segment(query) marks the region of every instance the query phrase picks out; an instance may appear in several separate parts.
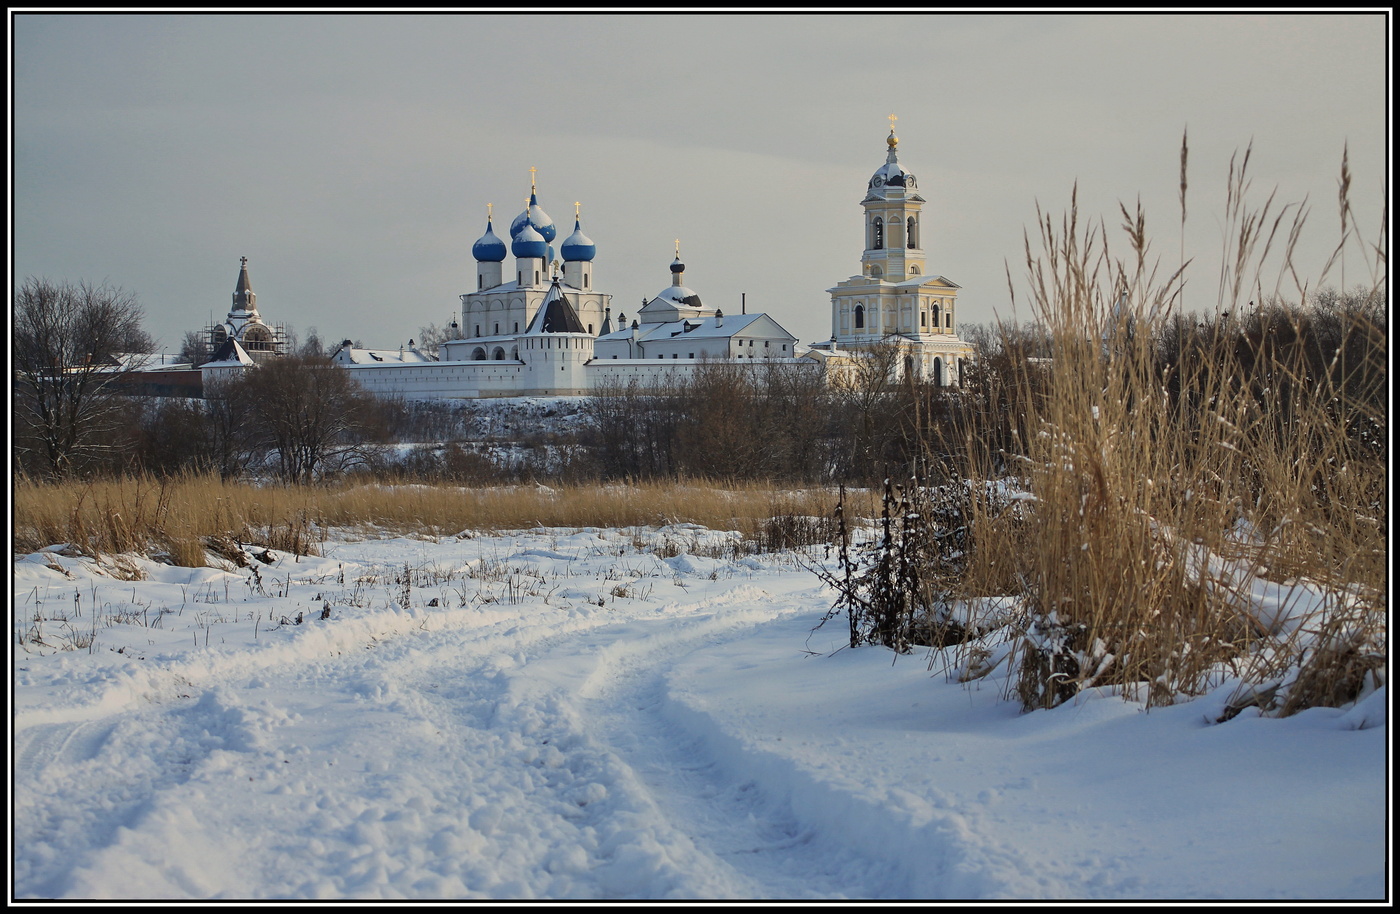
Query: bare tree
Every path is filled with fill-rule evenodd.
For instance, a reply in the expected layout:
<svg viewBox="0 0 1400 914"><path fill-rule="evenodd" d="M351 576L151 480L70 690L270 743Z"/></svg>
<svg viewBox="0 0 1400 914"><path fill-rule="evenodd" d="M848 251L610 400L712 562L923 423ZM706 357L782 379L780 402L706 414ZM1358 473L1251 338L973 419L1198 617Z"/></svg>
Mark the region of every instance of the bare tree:
<svg viewBox="0 0 1400 914"><path fill-rule="evenodd" d="M290 483L306 483L339 471L359 461L363 454L363 431L369 419L378 414L372 397L362 391L344 370L324 360L289 356L269 361L246 372L241 380L224 392L227 402L238 397L254 413L252 421L264 443L277 457L279 475Z"/></svg>
<svg viewBox="0 0 1400 914"><path fill-rule="evenodd" d="M57 283L29 277L14 298L13 350L14 412L17 421L16 456L44 476L65 476L81 470L86 462L115 448L112 435L123 425L124 404L118 393L121 384L155 347L141 327L142 309L133 295L118 289L86 283Z"/></svg>
<svg viewBox="0 0 1400 914"><path fill-rule="evenodd" d="M879 479L886 471L881 438L888 428L893 401L899 390L899 368L902 352L897 342L889 338L864 348L856 354L852 363L833 377L832 386L837 405L846 418L849 440L848 463L841 474L849 479Z"/></svg>
<svg viewBox="0 0 1400 914"><path fill-rule="evenodd" d="M178 362L188 362L193 367L198 367L208 361L210 354L205 334L199 331L186 331L183 337L177 358Z"/></svg>
<svg viewBox="0 0 1400 914"><path fill-rule="evenodd" d="M440 327L433 322L419 328L416 346L420 351L436 355L439 347L443 342L462 338L462 334L453 321Z"/></svg>

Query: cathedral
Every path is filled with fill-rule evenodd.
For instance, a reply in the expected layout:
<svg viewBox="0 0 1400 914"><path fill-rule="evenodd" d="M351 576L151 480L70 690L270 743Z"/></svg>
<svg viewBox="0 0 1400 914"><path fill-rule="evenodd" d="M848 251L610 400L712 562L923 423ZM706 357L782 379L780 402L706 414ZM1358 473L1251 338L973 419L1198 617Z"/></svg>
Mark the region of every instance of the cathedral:
<svg viewBox="0 0 1400 914"><path fill-rule="evenodd" d="M433 354L410 345L396 350L369 350L343 344L331 358L371 392L417 399L579 395L620 386L661 387L682 378L710 360L726 360L755 368L776 360L814 371L824 365L835 374L878 346L897 349L896 372L954 386L973 350L956 336L957 283L928 271L922 224L924 200L914 177L897 160L898 139L891 126L884 163L869 180L863 200L864 245L859 272L831 288L832 338L804 347L769 314L725 314L686 285L678 241L669 267L670 281L630 318L612 309L612 296L600 289L594 268L598 247L583 230L579 204L575 204L572 232L554 249L560 231L541 204L533 170L528 203L499 236L489 203L485 231L471 247L475 288L459 295L461 322ZM247 308L256 314L246 280L246 260L239 284ZM235 333L233 312L226 333Z"/></svg>

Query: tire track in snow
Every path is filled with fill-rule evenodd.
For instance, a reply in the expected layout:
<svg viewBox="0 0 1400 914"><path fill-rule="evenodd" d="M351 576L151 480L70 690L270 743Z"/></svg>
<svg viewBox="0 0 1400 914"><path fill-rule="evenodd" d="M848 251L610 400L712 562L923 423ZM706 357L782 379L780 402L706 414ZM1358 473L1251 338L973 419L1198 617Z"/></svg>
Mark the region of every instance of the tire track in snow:
<svg viewBox="0 0 1400 914"><path fill-rule="evenodd" d="M774 597L758 588L741 585L721 595L690 604L683 619L631 624L630 636L596 648L594 669L577 688L579 713L593 732L631 769L655 810L678 832L686 836L698 856L717 875L712 893L692 897L738 899L794 899L898 897L904 878L888 861L872 856L834 832L815 828L794 811L792 797L766 790L762 784L720 761L700 729L683 726L671 706L666 676L677 655L742 639L759 627L792 614L810 611L808 599L783 599L782 604L799 608L777 613L765 607ZM548 660L534 666L548 680ZM801 589L819 590L802 578Z"/></svg>

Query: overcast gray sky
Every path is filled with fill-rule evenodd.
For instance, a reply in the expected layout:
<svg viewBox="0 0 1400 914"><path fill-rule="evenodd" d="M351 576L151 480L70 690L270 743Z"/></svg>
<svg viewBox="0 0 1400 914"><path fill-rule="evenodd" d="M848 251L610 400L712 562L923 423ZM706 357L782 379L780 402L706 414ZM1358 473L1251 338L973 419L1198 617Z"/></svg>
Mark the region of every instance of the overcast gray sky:
<svg viewBox="0 0 1400 914"><path fill-rule="evenodd" d="M1384 13L1162 14L385 15L12 14L13 287L28 276L112 283L139 295L148 329L168 347L228 310L242 255L265 319L389 349L458 313L457 294L476 288L470 246L484 231L488 201L502 229L523 207L535 165L540 203L566 236L579 200L585 232L596 242L595 283L627 315L669 283L674 240L679 237L687 282L707 304L769 312L805 343L830 336L829 287L859 270L865 183L884 159L889 114L896 113L900 160L920 181L929 269L961 284L962 322L1011 317L1005 264L1021 292L1024 229L1034 230L1036 206L1061 214L1077 180L1081 217L1103 218L1116 234L1119 202L1143 201L1155 249L1173 269L1180 257L1178 170L1182 130L1190 131L1187 255L1194 257L1191 307L1214 306L1230 156L1252 143L1253 199L1310 203L1311 213L1298 260L1303 276L1318 271L1338 237L1337 190L1344 144L1349 150L1352 206L1373 240L1378 239L1388 162L1390 20ZM1323 283L1361 282L1359 255Z"/></svg>

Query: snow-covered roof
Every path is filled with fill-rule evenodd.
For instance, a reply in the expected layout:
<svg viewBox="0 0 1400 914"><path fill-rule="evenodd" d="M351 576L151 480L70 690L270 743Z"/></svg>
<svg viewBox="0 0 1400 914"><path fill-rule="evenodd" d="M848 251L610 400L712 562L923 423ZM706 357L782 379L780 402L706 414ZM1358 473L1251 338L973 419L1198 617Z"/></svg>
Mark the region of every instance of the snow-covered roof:
<svg viewBox="0 0 1400 914"><path fill-rule="evenodd" d="M337 361L353 364L368 364L395 363L399 364L433 362L438 360L434 357L419 350L415 347L388 350L378 349L361 349L350 347L342 347L334 357Z"/></svg>
<svg viewBox="0 0 1400 914"><path fill-rule="evenodd" d="M214 353L210 361L202 364L200 369L228 367L247 367L256 364L236 339L230 337L223 342Z"/></svg>
<svg viewBox="0 0 1400 914"><path fill-rule="evenodd" d="M557 278L551 284L549 291L525 331L526 335L544 333L586 333L587 331L573 306L564 295L562 284Z"/></svg>
<svg viewBox="0 0 1400 914"><path fill-rule="evenodd" d="M940 274L920 274L896 281L888 280L883 277L876 277L860 274L854 274L848 280L826 290L829 293L857 285L876 285L894 288L920 288L926 286L939 286L954 289L962 289L960 285Z"/></svg>
<svg viewBox="0 0 1400 914"><path fill-rule="evenodd" d="M793 340L797 339L764 312L748 314L696 317L662 323L642 325L637 332L637 339L644 342L654 342L680 338L732 339L737 336L762 336L776 338L783 336ZM634 331L629 330L612 333L605 339L627 339ZM762 327L757 324L767 324Z"/></svg>
<svg viewBox="0 0 1400 914"><path fill-rule="evenodd" d="M493 295L512 292L519 290L530 290L539 288L538 284L528 283L522 284L513 279L499 285L486 288L465 294L473 296L489 294ZM561 277L559 281L562 290L569 293L583 293L589 291L565 283Z"/></svg>
<svg viewBox="0 0 1400 914"><path fill-rule="evenodd" d="M678 307L683 307L699 309L704 307L698 294L688 287L681 285L673 285L667 287L655 296L652 301L660 300Z"/></svg>

